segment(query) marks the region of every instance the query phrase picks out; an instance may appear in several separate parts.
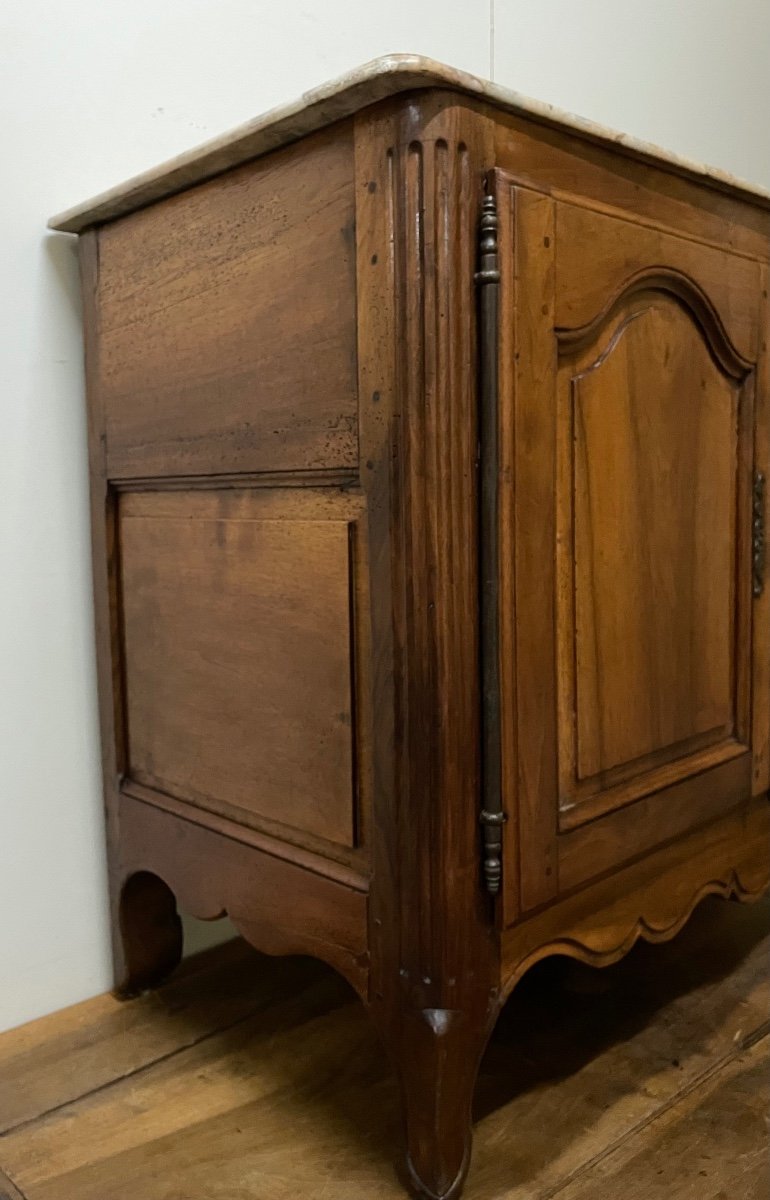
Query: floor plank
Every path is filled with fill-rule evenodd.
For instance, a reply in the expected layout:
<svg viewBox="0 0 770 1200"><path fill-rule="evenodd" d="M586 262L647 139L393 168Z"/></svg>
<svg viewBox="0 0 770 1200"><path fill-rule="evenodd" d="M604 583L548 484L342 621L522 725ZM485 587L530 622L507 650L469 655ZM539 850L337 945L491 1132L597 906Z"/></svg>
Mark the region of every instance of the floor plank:
<svg viewBox="0 0 770 1200"><path fill-rule="evenodd" d="M0 1034L0 1134L192 1045L264 1008L283 996L287 988L300 989L322 975L320 964L308 959L270 960L256 954L239 940L187 960L175 978L162 989L125 1004L108 995L73 1006L23 1027Z"/></svg>
<svg viewBox="0 0 770 1200"><path fill-rule="evenodd" d="M0 1200L26 1200L12 1182L1 1170L0 1172Z"/></svg>
<svg viewBox="0 0 770 1200"><path fill-rule="evenodd" d="M400 1135L396 1088L387 1063L360 1005L326 968L252 956L251 1011L219 993L236 990L248 955L231 948L233 959L218 989L214 967L206 984L194 975L160 992L155 1002L164 1031L154 1042L152 997L129 1003L122 1031L111 1007L95 1002L91 1024L84 1006L76 1025L64 1023L50 1040L34 1027L21 1036L25 1067L38 1082L27 1091L26 1110L42 1113L0 1137L0 1164L29 1200L285 1200L396 1200L404 1195L392 1169ZM544 1200L570 1187L563 1200L600 1200L629 1193L635 1144L660 1145L664 1126L678 1131L681 1174L690 1170L682 1155L697 1152L700 1134L687 1132L722 1094L731 1113L758 1112L750 1087L767 1102L767 1086L760 1088L751 1047L767 1029L770 994L768 963L770 901L747 908L708 900L677 940L663 947L641 946L615 967L599 973L558 959L539 965L525 978L506 1009L479 1076L474 1160L466 1200ZM658 1183L651 1175L643 1200L689 1200L689 1192L673 1193L668 1172L677 1170L673 1151ZM45 1114L44 1106L69 1091L68 1038L74 1038L80 1073L76 1097ZM745 1164L758 1139L758 1122L752 1118L740 1150ZM22 1065L7 1044L0 1058L0 1076L9 1062L18 1082ZM99 1047L114 1074L96 1067L88 1046ZM137 1049L116 1044L132 1041L131 1028L139 1030ZM743 1200L755 1200L755 1192L731 1190Z"/></svg>
<svg viewBox="0 0 770 1200"><path fill-rule="evenodd" d="M770 1077L770 1039L766 1037L688 1093L613 1152L601 1158L594 1167L556 1193L558 1200L639 1200L665 1195L668 1200L723 1200L727 1197L743 1200L766 1200L770 1193L770 1161L767 1144L767 1114Z"/></svg>
<svg viewBox="0 0 770 1200"><path fill-rule="evenodd" d="M511 1003L501 1019L492 1051L483 1064L477 1092L478 1127L470 1196L474 1200L505 1196L505 1200L542 1200L604 1147L627 1135L704 1075L728 1060L769 1023L770 1013L770 905L739 907L715 899L702 904L680 937L662 946L641 945L616 967L602 972L556 960L544 964L542 987L530 987L531 1006ZM555 986L548 986L549 969L556 975ZM559 968L566 972L559 987Z"/></svg>

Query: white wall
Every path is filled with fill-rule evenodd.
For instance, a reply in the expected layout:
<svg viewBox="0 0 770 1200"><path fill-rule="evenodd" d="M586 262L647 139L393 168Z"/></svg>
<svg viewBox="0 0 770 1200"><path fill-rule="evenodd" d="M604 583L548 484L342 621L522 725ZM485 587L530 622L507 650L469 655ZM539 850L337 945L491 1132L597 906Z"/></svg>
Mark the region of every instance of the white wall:
<svg viewBox="0 0 770 1200"><path fill-rule="evenodd" d="M494 78L521 91L688 156L729 170L738 176L770 187L770 134L767 121L770 102L770 0L495 0L493 42Z"/></svg>
<svg viewBox="0 0 770 1200"><path fill-rule="evenodd" d="M447 61L770 185L770 143L765 124L770 105L770 4L764 0L541 0L325 0L184 0L135 0L129 5L108 0L4 0L0 16L0 134L4 169L0 198L0 401L3 419L0 443L0 930L0 1028L9 1027L110 987L91 623L81 336L74 239L44 233L47 216L373 56L398 50L416 51Z"/></svg>

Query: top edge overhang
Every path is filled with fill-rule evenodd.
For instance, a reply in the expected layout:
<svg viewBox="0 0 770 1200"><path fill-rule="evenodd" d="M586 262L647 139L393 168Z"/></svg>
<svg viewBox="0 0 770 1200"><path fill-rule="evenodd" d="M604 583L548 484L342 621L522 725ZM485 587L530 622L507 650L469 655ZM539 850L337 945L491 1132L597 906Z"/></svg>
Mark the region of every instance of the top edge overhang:
<svg viewBox="0 0 770 1200"><path fill-rule="evenodd" d="M398 94L435 88L455 91L487 102L505 112L518 114L578 135L590 141L619 149L631 157L653 162L676 173L730 193L765 208L770 208L770 191L736 178L728 172L695 162L628 135L622 134L471 74L421 56L398 54L381 57L306 93L297 101L277 107L231 131L51 218L49 229L75 233L127 214L290 143Z"/></svg>

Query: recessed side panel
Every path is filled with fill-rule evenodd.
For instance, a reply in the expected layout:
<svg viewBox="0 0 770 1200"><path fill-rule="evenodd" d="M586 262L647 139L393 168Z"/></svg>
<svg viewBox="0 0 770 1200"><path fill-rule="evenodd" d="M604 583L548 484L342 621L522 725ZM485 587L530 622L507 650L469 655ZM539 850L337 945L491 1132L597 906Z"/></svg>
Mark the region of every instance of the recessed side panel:
<svg viewBox="0 0 770 1200"><path fill-rule="evenodd" d="M238 168L104 227L99 232L99 296L98 388L104 410L108 475L113 479L353 468L357 463L357 413L353 163L350 126L341 125L267 158Z"/></svg>
<svg viewBox="0 0 770 1200"><path fill-rule="evenodd" d="M326 501L321 512L306 498L292 501L296 510L282 518L275 492L232 499L206 491L193 496L122 496L119 521L129 777L141 784L270 832L293 831L348 848L356 844L356 795L353 699L355 512Z"/></svg>

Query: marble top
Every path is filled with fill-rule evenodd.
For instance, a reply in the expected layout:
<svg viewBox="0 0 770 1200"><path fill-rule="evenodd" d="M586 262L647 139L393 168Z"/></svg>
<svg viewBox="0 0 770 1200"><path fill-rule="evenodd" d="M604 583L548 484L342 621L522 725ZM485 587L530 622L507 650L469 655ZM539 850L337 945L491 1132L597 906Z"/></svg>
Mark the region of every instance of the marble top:
<svg viewBox="0 0 770 1200"><path fill-rule="evenodd" d="M642 156L722 190L737 191L764 207L770 207L770 191L735 178L730 173L688 159L465 72L417 55L401 54L381 57L306 93L296 102L280 106L249 122L50 219L49 228L76 233L92 225L121 216L345 118L370 105L406 91L439 87L480 97L506 111L523 114L546 124L568 129L592 141L610 145L636 157Z"/></svg>

